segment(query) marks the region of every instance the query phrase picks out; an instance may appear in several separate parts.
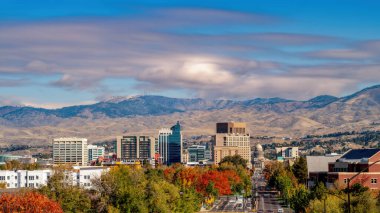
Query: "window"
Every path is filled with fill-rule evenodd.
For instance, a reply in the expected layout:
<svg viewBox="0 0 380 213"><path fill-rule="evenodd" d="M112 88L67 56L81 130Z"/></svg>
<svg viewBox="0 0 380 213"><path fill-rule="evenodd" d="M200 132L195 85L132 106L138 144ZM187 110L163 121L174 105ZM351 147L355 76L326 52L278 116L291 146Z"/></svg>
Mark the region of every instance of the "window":
<svg viewBox="0 0 380 213"><path fill-rule="evenodd" d="M18 186L16 182L15 185L16 188Z"/></svg>
<svg viewBox="0 0 380 213"><path fill-rule="evenodd" d="M15 176L15 180L17 180L17 176Z"/></svg>
<svg viewBox="0 0 380 213"><path fill-rule="evenodd" d="M347 178L344 178L344 183L347 184Z"/></svg>
<svg viewBox="0 0 380 213"><path fill-rule="evenodd" d="M7 185L8 189L10 185L8 182Z"/></svg>
<svg viewBox="0 0 380 213"><path fill-rule="evenodd" d="M39 176L36 176L37 181L39 178Z"/></svg>
<svg viewBox="0 0 380 213"><path fill-rule="evenodd" d="M10 180L10 176L7 176L7 180Z"/></svg>
<svg viewBox="0 0 380 213"><path fill-rule="evenodd" d="M34 176L29 176L29 180L34 180Z"/></svg>
<svg viewBox="0 0 380 213"><path fill-rule="evenodd" d="M5 180L5 176L0 176L0 180Z"/></svg>
<svg viewBox="0 0 380 213"><path fill-rule="evenodd" d="M29 187L34 188L34 183L29 183Z"/></svg>
<svg viewBox="0 0 380 213"><path fill-rule="evenodd" d="M371 184L376 184L377 182L377 178L372 178L371 180Z"/></svg>

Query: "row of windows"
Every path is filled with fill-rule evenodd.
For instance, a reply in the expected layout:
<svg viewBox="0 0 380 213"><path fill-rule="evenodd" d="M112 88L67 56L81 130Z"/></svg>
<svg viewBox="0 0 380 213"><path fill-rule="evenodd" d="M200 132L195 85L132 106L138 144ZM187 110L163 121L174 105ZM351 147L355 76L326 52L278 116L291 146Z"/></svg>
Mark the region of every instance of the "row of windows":
<svg viewBox="0 0 380 213"><path fill-rule="evenodd" d="M371 178L371 184L377 184L377 178ZM347 180L348 182L347 178L344 178L343 182L345 183L343 184L347 184Z"/></svg>

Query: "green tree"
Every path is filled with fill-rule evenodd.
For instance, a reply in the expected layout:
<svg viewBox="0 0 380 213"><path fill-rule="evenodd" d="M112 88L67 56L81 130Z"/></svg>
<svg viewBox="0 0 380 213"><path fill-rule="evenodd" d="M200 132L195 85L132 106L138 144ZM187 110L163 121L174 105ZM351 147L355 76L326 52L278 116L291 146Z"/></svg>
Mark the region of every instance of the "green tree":
<svg viewBox="0 0 380 213"><path fill-rule="evenodd" d="M306 208L309 206L310 198L310 193L307 188L303 185L302 184L297 188L295 189L294 193L291 197L289 201L291 206L295 211L297 213L306 212Z"/></svg>
<svg viewBox="0 0 380 213"><path fill-rule="evenodd" d="M90 211L91 207L91 201L87 195L85 190L79 187L72 185L72 180L70 179L70 175L67 175L66 168L58 168L54 170L54 174L51 176L46 185L41 187L38 191L53 200L58 202L61 206L64 212L86 212Z"/></svg>
<svg viewBox="0 0 380 213"><path fill-rule="evenodd" d="M306 158L302 157L301 157L297 159L292 168L292 171L294 175L297 179L299 183L306 184L306 181L308 176L307 165Z"/></svg>
<svg viewBox="0 0 380 213"><path fill-rule="evenodd" d="M341 199L335 196L328 194L327 194L325 198L326 199L315 199L311 201L310 202L309 206L310 208L310 212L315 213L319 213L324 212L325 207L326 208L326 212L329 213L344 213L344 209L342 208L344 204L344 201Z"/></svg>
<svg viewBox="0 0 380 213"><path fill-rule="evenodd" d="M236 166L240 165L244 167L242 168L247 168L247 160L246 160L239 155L235 155L231 156L227 156L223 158L220 162L220 164L222 164L228 162L229 162Z"/></svg>

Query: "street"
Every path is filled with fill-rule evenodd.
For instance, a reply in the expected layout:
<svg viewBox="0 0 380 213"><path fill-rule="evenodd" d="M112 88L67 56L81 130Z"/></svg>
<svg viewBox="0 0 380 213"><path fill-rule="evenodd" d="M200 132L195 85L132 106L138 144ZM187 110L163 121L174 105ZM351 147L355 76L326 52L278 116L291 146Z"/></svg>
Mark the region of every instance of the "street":
<svg viewBox="0 0 380 213"><path fill-rule="evenodd" d="M245 201L242 196L236 196L232 195L228 196L223 196L219 197L219 199L215 201L214 205L210 212L254 212L256 204L258 213L263 213L294 212L282 204L281 200L278 196L278 192L274 191L268 190L266 186L266 181L263 175L259 172L255 171L252 177L252 198L249 198Z"/></svg>
<svg viewBox="0 0 380 213"><path fill-rule="evenodd" d="M252 178L253 191L252 193L256 199L257 211L259 213L265 213L290 212L294 212L285 206L283 206L281 201L278 197L278 192L269 190L266 186L267 184L265 179L262 173L255 171Z"/></svg>
<svg viewBox="0 0 380 213"><path fill-rule="evenodd" d="M242 196L221 196L215 203L213 209L212 207L211 212L244 212L245 209L245 212L251 211L252 207L250 198L245 201Z"/></svg>

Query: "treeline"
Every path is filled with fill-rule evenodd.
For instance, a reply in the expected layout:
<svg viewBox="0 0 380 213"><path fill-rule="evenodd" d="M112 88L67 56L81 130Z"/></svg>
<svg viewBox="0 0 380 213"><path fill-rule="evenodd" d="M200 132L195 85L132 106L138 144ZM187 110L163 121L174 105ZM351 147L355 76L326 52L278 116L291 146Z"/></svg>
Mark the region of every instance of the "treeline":
<svg viewBox="0 0 380 213"><path fill-rule="evenodd" d="M34 170L41 169L41 166L37 163L24 164L17 160L10 160L12 161L8 161L4 164L0 165L0 170Z"/></svg>
<svg viewBox="0 0 380 213"><path fill-rule="evenodd" d="M306 187L307 175L307 167L305 158L299 158L293 166L284 166L284 164L280 162L273 162L265 166L264 173L268 182L268 186L277 189L280 193L281 198L295 210L295 212L314 212L312 213L327 212L342 213L347 212L348 208L346 197L347 197L347 191L344 187L337 184L332 188L327 189L323 183L319 183L310 190ZM360 213L371 213L380 212L380 196L378 191L372 191L358 183L354 183L349 190L351 194L351 212Z"/></svg>
<svg viewBox="0 0 380 213"><path fill-rule="evenodd" d="M304 154L321 155L328 153L335 152L340 153L344 153L350 149L348 145L352 143L359 145L365 148L380 148L380 131L367 131L357 132L354 131L350 132L339 132L325 135L317 136L313 135L299 140L296 140L279 144L271 143L273 144L264 144L263 147L266 150L274 150L275 147L280 146L297 146L301 148L307 152ZM323 148L324 152L320 153L312 152L317 145ZM270 153L270 157L274 158L276 153ZM322 138L330 138L335 136L335 138L322 140ZM353 135L350 137L340 137L346 135ZM341 146L335 146L339 144Z"/></svg>
<svg viewBox="0 0 380 213"><path fill-rule="evenodd" d="M252 186L250 181L251 173L245 166L247 162L239 156L235 156L224 159L220 166L200 167L188 167L178 164L168 167L155 168L145 167L134 167L122 165L111 168L109 172L104 173L101 177L92 181L92 188L88 190L81 187L71 185L69 180L66 174L67 168L56 168L54 173L48 181L47 185L36 190L36 193L40 194L59 204L64 212L167 212L198 212L202 206L206 208L211 208L216 198L221 195L242 194L245 196L250 196Z"/></svg>

